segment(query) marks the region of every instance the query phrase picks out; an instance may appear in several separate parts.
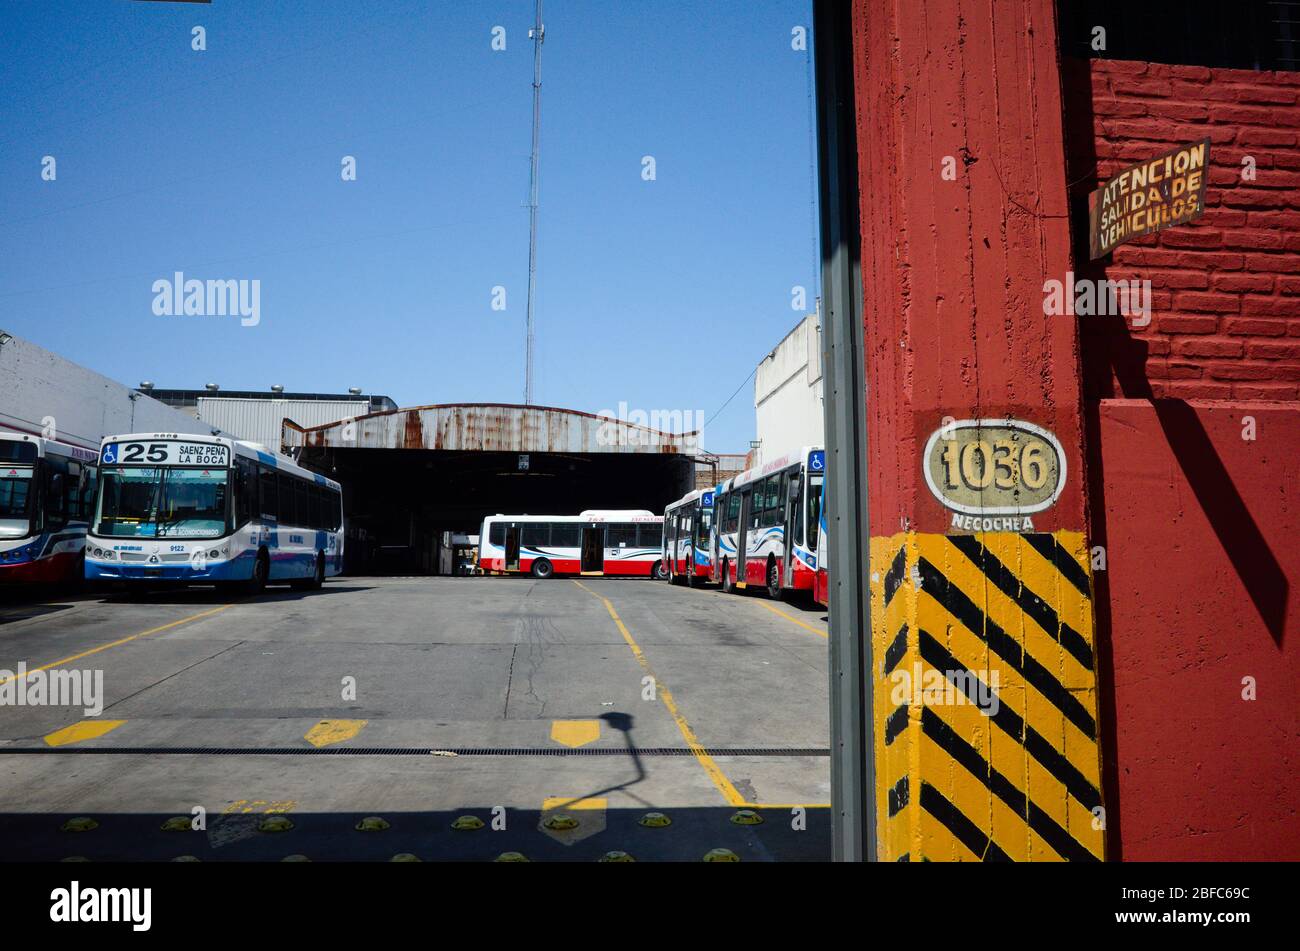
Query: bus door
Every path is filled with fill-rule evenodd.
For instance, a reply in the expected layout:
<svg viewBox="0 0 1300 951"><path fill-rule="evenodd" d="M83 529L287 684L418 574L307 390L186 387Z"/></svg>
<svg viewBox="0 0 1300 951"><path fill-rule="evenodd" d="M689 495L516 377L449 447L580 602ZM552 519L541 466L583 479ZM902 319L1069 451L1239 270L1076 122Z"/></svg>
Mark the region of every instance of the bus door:
<svg viewBox="0 0 1300 951"><path fill-rule="evenodd" d="M788 588L793 587L793 555L795 543L802 540L802 534L799 530L800 524L799 516L800 512L802 479L800 471L796 470L787 475L784 495L785 499L785 509L783 517L784 533L784 547L782 573L783 586Z"/></svg>
<svg viewBox="0 0 1300 951"><path fill-rule="evenodd" d="M586 575L596 575L603 574L604 547L604 534L605 530L603 525L589 525L583 527L581 549L580 573Z"/></svg>
<svg viewBox="0 0 1300 951"><path fill-rule="evenodd" d="M741 492L740 518L737 532L735 582L738 588L745 588L747 580L746 567L750 516L753 492L751 486Z"/></svg>
<svg viewBox="0 0 1300 951"><path fill-rule="evenodd" d="M520 566L520 527L514 523L506 528L505 551L505 567L507 571L518 571Z"/></svg>

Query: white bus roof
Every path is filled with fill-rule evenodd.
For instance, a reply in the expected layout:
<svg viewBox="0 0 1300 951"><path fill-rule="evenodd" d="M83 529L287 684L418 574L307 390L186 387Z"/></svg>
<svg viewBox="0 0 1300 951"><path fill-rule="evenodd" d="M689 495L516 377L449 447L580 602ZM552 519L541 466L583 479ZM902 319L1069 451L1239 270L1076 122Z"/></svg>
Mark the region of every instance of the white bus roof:
<svg viewBox="0 0 1300 951"><path fill-rule="evenodd" d="M711 494L716 490L712 487L704 489L697 489L670 503L665 508L665 513L693 503L701 499L706 493Z"/></svg>
<svg viewBox="0 0 1300 951"><path fill-rule="evenodd" d="M156 440L170 440L226 446L231 449L233 455L257 461L283 471L298 475L337 490L341 490L339 483L304 467L285 455L274 452L259 444L218 436L197 436L192 434L164 433L132 433L106 436L101 442L101 449L111 443Z"/></svg>
<svg viewBox="0 0 1300 951"><path fill-rule="evenodd" d="M34 444L37 448L38 457L43 457L51 451L58 455L67 456L80 461L93 462L98 459L98 454L91 450L54 439L30 434L7 430L0 430L0 440L14 442L28 442Z"/></svg>
<svg viewBox="0 0 1300 951"><path fill-rule="evenodd" d="M761 466L746 470L728 480L717 487L719 492L727 492L741 487L771 474L785 469L795 465L805 464L811 453L821 450L822 446L805 446L794 452L783 455Z"/></svg>
<svg viewBox="0 0 1300 951"><path fill-rule="evenodd" d="M588 510L579 515L511 514L498 514L487 516L485 521L502 521L506 520L586 523L595 522L657 522L662 523L663 516L655 515L647 510L610 511Z"/></svg>

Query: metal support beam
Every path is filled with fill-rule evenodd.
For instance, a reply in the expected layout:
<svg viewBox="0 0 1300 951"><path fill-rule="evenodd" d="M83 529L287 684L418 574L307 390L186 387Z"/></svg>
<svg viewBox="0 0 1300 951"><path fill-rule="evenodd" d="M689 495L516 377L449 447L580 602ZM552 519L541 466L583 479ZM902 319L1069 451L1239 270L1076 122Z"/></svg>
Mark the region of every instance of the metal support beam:
<svg viewBox="0 0 1300 951"><path fill-rule="evenodd" d="M868 519L866 469L865 393L857 155L853 78L851 5L840 0L814 0L814 41L823 286L822 341L826 386L824 402L827 461L827 512L830 586L829 591L833 858L838 861L874 861L876 857L874 746L870 669L871 661L870 615L866 598Z"/></svg>

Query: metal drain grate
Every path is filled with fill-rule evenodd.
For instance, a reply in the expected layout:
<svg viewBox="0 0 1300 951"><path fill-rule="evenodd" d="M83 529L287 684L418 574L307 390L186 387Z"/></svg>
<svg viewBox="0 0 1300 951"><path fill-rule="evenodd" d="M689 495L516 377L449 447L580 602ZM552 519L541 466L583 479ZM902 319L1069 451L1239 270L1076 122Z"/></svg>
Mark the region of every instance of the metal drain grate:
<svg viewBox="0 0 1300 951"><path fill-rule="evenodd" d="M555 756L671 757L695 755L695 751L687 747L654 747L637 749L601 747L592 748L506 747L414 747L260 748L214 747L0 747L0 754L85 755L194 755L217 756L429 756L449 753L459 756L524 757ZM710 748L699 751L711 756L782 757L828 757L831 750L814 748Z"/></svg>

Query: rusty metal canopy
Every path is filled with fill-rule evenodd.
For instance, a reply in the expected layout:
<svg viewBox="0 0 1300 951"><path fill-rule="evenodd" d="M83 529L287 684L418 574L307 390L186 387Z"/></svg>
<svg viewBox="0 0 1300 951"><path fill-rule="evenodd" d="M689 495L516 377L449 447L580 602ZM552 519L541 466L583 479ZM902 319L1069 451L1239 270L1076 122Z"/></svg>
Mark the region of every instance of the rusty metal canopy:
<svg viewBox="0 0 1300 951"><path fill-rule="evenodd" d="M627 419L559 408L508 404L477 404L462 403L420 406L377 412L306 429L288 418L283 423L282 441L285 447L443 450L556 453L635 453L695 455L699 450L699 432L667 432ZM646 421L671 422L649 416Z"/></svg>

